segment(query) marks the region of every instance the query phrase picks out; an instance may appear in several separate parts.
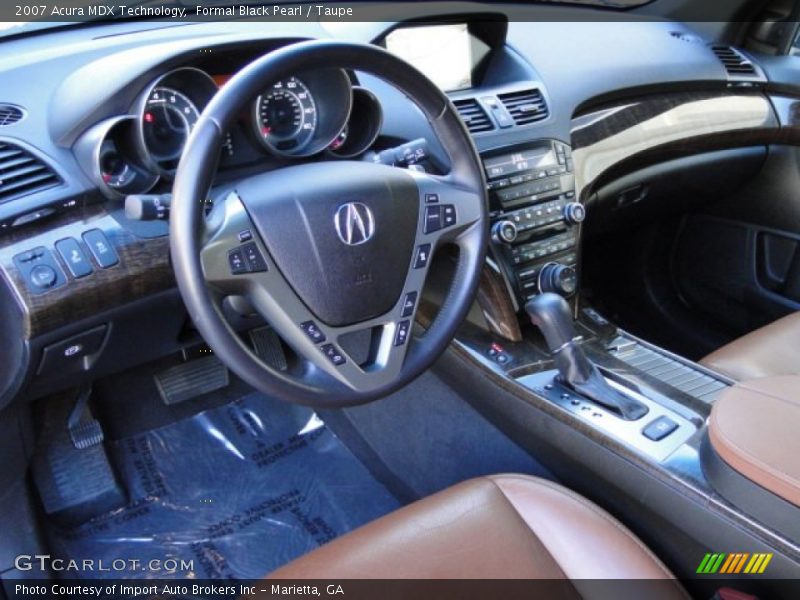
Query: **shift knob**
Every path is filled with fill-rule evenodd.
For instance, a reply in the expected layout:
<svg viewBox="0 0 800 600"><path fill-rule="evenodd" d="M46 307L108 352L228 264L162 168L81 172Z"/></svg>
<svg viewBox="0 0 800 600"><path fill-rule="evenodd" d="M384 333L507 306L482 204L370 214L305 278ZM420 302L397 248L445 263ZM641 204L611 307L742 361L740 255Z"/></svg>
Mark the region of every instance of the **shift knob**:
<svg viewBox="0 0 800 600"><path fill-rule="evenodd" d="M525 309L533 324L539 328L544 336L551 353L556 351L575 338L576 334L569 304L562 296L554 293L541 293L530 300L525 304Z"/></svg>

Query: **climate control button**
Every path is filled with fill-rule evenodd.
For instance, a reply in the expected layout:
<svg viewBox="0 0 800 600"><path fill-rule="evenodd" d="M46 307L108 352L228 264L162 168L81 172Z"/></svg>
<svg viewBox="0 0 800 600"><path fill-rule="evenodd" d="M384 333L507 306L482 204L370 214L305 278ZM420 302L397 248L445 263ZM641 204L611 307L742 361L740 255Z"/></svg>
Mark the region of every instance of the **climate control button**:
<svg viewBox="0 0 800 600"><path fill-rule="evenodd" d="M503 220L495 223L492 229L492 234L495 241L503 243L512 243L517 239L518 231L517 226L511 221L507 220Z"/></svg>

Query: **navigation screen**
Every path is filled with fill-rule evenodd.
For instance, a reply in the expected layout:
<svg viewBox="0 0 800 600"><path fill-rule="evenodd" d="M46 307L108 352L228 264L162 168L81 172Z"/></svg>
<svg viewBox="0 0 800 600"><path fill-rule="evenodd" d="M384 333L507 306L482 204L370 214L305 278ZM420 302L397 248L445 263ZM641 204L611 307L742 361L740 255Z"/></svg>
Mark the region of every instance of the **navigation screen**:
<svg viewBox="0 0 800 600"><path fill-rule="evenodd" d="M413 65L444 91L453 91L472 87L472 70L476 60L475 52L484 50L473 46L480 43L469 33L467 24L448 24L402 28L390 32L385 39L386 49Z"/></svg>
<svg viewBox="0 0 800 600"><path fill-rule="evenodd" d="M492 179L508 176L518 172L527 171L556 164L556 158L552 150L548 148L534 149L494 158L488 158L484 160L484 165L486 172L487 178Z"/></svg>

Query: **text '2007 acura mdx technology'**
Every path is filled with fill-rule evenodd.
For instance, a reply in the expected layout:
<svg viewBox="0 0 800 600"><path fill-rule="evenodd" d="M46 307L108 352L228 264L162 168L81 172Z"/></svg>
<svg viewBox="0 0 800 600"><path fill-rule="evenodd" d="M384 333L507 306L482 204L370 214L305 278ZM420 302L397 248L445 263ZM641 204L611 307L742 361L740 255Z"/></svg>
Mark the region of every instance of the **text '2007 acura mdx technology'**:
<svg viewBox="0 0 800 600"><path fill-rule="evenodd" d="M17 598L687 598L735 600L800 597L800 0L593 0L521 3L232 3L225 1L104 4L73 1L0 6L0 597Z"/></svg>

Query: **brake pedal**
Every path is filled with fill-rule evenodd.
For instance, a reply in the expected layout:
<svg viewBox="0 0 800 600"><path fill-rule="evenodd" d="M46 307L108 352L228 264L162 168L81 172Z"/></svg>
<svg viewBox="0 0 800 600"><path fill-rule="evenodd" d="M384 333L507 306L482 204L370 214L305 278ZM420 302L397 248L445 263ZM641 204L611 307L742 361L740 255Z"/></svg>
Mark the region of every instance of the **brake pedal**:
<svg viewBox="0 0 800 600"><path fill-rule="evenodd" d="M278 370L285 371L288 367L285 353L279 337L271 327L266 326L257 329L251 330L249 336L256 355L266 363Z"/></svg>
<svg viewBox="0 0 800 600"><path fill-rule="evenodd" d="M167 369L154 376L156 385L163 402L167 405L174 405L229 386L229 373L227 368L219 359L212 355L190 361Z"/></svg>

